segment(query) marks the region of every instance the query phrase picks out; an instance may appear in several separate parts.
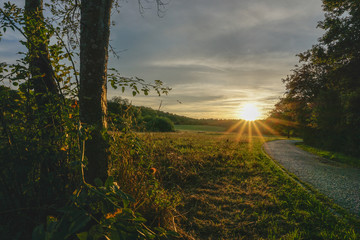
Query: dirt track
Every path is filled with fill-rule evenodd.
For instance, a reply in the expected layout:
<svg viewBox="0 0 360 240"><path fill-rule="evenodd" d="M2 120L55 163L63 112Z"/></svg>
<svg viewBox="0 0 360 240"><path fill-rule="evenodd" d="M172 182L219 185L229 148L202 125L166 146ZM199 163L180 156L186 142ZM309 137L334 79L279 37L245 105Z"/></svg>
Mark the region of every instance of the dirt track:
<svg viewBox="0 0 360 240"><path fill-rule="evenodd" d="M291 140L277 140L265 143L264 148L269 155L286 169L297 176L303 181L311 185L330 198L334 200L335 203L347 209L354 214L360 216L360 169L348 167L325 160L317 156L300 149L293 144L297 141Z"/></svg>

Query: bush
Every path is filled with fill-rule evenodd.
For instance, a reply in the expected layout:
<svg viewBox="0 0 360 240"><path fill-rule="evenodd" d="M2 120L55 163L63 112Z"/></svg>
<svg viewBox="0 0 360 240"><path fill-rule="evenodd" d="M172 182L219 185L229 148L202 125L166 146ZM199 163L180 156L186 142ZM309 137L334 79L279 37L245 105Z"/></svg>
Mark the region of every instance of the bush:
<svg viewBox="0 0 360 240"><path fill-rule="evenodd" d="M153 118L146 123L146 129L147 131L162 132L174 132L175 130L173 122L169 119L165 117L156 117L154 118Z"/></svg>

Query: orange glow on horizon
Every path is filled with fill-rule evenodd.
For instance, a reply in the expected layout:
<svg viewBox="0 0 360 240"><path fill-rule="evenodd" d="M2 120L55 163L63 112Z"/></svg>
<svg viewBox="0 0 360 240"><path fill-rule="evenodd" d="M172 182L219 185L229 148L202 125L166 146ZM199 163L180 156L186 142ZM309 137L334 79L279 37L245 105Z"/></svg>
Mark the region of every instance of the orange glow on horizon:
<svg viewBox="0 0 360 240"><path fill-rule="evenodd" d="M245 129L246 123L245 121L240 122L242 123L242 125L237 135L236 142L239 142L242 136Z"/></svg>
<svg viewBox="0 0 360 240"><path fill-rule="evenodd" d="M275 124L279 124L287 126L297 126L297 123L290 121L285 120L276 118L268 118L269 121L275 123Z"/></svg>
<svg viewBox="0 0 360 240"><path fill-rule="evenodd" d="M274 129L273 129L264 123L263 124L260 120L259 122L256 122L259 124L268 131L272 134L276 136L280 136L280 133Z"/></svg>
<svg viewBox="0 0 360 240"><path fill-rule="evenodd" d="M233 133L235 134L235 141L238 142L242 141L242 138L247 142L250 149L253 147L253 137L256 136L263 142L267 141L264 136L268 134L276 136L282 136L279 132L268 125L267 125L265 121L261 120L251 121L243 120L239 120L227 130L224 134L225 135ZM275 123L290 126L294 126L298 125L294 122L278 119L273 118L267 120L271 123Z"/></svg>

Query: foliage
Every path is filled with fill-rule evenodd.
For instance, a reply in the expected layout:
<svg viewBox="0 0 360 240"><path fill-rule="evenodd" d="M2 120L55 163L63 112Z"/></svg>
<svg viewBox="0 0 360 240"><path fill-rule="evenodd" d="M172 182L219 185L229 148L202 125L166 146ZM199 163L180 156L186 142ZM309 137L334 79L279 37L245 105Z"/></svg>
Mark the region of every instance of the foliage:
<svg viewBox="0 0 360 240"><path fill-rule="evenodd" d="M149 108L138 107L131 105L127 99L123 99L119 97L115 97L108 102L109 111L109 115L113 125L120 129L131 129L139 131L169 132L175 131L173 122L168 118L163 116L171 115L161 111L156 111ZM177 117L177 115L172 115L173 116Z"/></svg>
<svg viewBox="0 0 360 240"><path fill-rule="evenodd" d="M34 81L39 81L43 76L33 75L28 63L34 54L40 54L36 51L30 51L24 54L25 56L13 64L2 63L0 70L1 91L0 95L1 125L2 134L0 139L1 143L0 159L2 168L1 181L1 211L5 211L6 218L2 218L1 224L4 228L3 236L16 236L23 238L28 238L34 226L42 222L47 215L66 203L67 197L74 189L79 178L80 166L79 156L81 151L78 143L84 138L79 136L78 117L78 108L75 98L76 91L74 83L70 82L72 67L68 67L60 62L70 57L67 53L62 51L62 41L55 41L49 46L49 57L57 72L56 79L60 94L45 93L40 96L34 89ZM38 22L24 14L23 10L10 3L5 3L1 13L2 36L8 28L19 31L25 37L31 33L31 29L35 30ZM33 37L29 40L33 48L44 43L42 38ZM43 36L50 36L54 33L54 29L45 27L40 29ZM12 84L18 90L12 90L4 84ZM27 34L22 29L25 25L27 29ZM38 101L39 98L46 99L46 101ZM20 42L29 47L27 42Z"/></svg>
<svg viewBox="0 0 360 240"><path fill-rule="evenodd" d="M133 208L142 213L145 218L149 221L149 226L162 226L168 229L176 229L172 221L175 210L180 201L181 197L175 192L165 189L160 177L160 173L155 163L157 158L153 154L154 143L151 135L137 134L130 131L125 134L114 133L112 137L111 146L112 160L110 166L111 175L116 179L126 179L126 181L118 181L120 188L133 196L136 202L132 203Z"/></svg>
<svg viewBox="0 0 360 240"><path fill-rule="evenodd" d="M150 131L159 132L173 132L175 131L174 124L172 123L170 119L163 117L156 117L152 119L144 119L146 122L146 129Z"/></svg>
<svg viewBox="0 0 360 240"><path fill-rule="evenodd" d="M93 129L84 127L79 120L79 114L77 73L72 57L75 53L69 52L57 29L43 19L36 19L25 15L23 10L8 2L1 9L1 37L10 29L20 32L27 41L20 41L29 49L29 43L37 50L37 46L45 44L48 51L40 54L48 54L57 85L58 93L45 92L40 95L48 101L37 101L39 95L34 88L34 81L41 82L43 74L36 75L29 65L34 54L39 54L39 51L29 51L14 64L0 63L0 70L0 131L0 161L1 167L0 212L1 216L0 225L1 236L6 239L32 239L53 239L102 239L106 237L113 239L144 238L142 239L167 238L177 234L164 230L160 225L153 231L144 225L145 220L135 209L134 204L135 200L120 190L114 179L110 177L104 184L98 181L97 187L84 183L84 169L88 165L84 156L84 141L88 139ZM31 29L36 30L40 24L42 38L37 36ZM130 79L127 83L130 88L135 88L137 83L132 84ZM154 86L161 87L162 82L157 82ZM130 142L126 147L132 148ZM70 67L66 62L72 62ZM158 203L163 202L157 198Z"/></svg>
<svg viewBox="0 0 360 240"><path fill-rule="evenodd" d="M114 128L119 129L123 131L134 130L141 130L141 126L140 128L139 123L141 116L141 111L136 107L130 104L130 103L127 99L123 99L120 97L115 97L108 101L108 118L111 124Z"/></svg>
<svg viewBox="0 0 360 240"><path fill-rule="evenodd" d="M119 129L123 129L126 127L138 131L145 131L143 130L151 131L152 129L146 127L151 127L151 124L147 125L148 122L152 121L157 117L169 119L173 124L201 124L200 120L195 119L157 110L148 107L140 106L135 106L130 103L128 99L119 97L115 97L108 101L108 114L111 122ZM132 125L129 124L131 121Z"/></svg>
<svg viewBox="0 0 360 240"><path fill-rule="evenodd" d="M153 84L148 83L144 80L140 78L136 77L133 78L123 77L116 69L113 68L109 69L110 73L108 75L108 80L113 88L116 89L120 86L123 93L124 92L126 88L131 89L132 91L132 95L135 96L141 92L145 95L149 94L150 89L152 89L157 92L158 95L164 94L168 94L171 89L170 87L163 86L163 82L159 80L155 80Z"/></svg>
<svg viewBox="0 0 360 240"><path fill-rule="evenodd" d="M173 113L165 112L159 110L155 110L151 108L142 106L140 106L138 107L141 112L141 115L144 117L149 116L152 118L156 117L155 116L168 118L169 119L176 125L183 124L198 124L201 122L197 119L174 114Z"/></svg>
<svg viewBox="0 0 360 240"><path fill-rule="evenodd" d="M304 106L298 102L292 101L288 98L283 98L276 104L274 109L270 113L270 117L266 119L267 124L282 135L286 135L289 139L290 136L298 136L302 134L299 132L299 128L298 123L302 120L297 117L300 115L295 114L295 111L301 112Z"/></svg>
<svg viewBox="0 0 360 240"><path fill-rule="evenodd" d="M353 155L360 155L359 139L360 133L360 89L359 70L360 58L359 54L360 48L359 40L360 32L360 4L356 1L333 1L323 0L323 7L325 14L325 19L318 24L319 28L325 30L325 34L320 38L318 43L309 50L298 55L301 65L296 67L289 76L283 80L286 85L287 91L284 98L278 103L272 117L291 121L297 124L300 128L305 141L311 145L343 152Z"/></svg>
<svg viewBox="0 0 360 240"><path fill-rule="evenodd" d="M176 233L166 231L161 228L156 228L157 234L145 226L146 219L142 217L140 213L136 213L130 207L130 203L135 201L132 197L122 192L113 177L109 177L103 186L99 180L97 188L86 183L73 192L72 203L58 210L61 214L60 217L48 216L45 224L40 225L35 228L32 235L33 239L68 239L76 236L79 240L84 239L90 240L94 239L110 239L114 240L129 239L154 239L167 238L171 236L176 236Z"/></svg>

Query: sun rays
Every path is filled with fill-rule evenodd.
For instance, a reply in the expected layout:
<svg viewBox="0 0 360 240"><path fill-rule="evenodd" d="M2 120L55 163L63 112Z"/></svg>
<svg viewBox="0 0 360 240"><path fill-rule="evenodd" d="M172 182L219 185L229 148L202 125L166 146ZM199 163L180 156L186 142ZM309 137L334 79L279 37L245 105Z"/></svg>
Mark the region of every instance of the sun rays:
<svg viewBox="0 0 360 240"><path fill-rule="evenodd" d="M259 119L264 116L264 109L262 109L262 103L253 101L241 104L238 109L236 115L241 119L233 122L224 134L225 135L233 134L235 142L246 142L251 149L256 138L262 142L266 142L267 137L283 137L285 136L290 137L290 132L297 128L297 123L292 121L270 117L263 119Z"/></svg>
<svg viewBox="0 0 360 240"><path fill-rule="evenodd" d="M279 137L284 136L278 130L274 129L271 125L277 125L292 126L292 127L296 126L296 123L279 119L271 118L266 119L268 120L240 120L230 127L228 129L225 133L225 135L231 134L235 134L235 142L247 142L249 147L252 148L253 142L254 137L258 137L262 142L266 142L265 137L270 136L274 136Z"/></svg>

